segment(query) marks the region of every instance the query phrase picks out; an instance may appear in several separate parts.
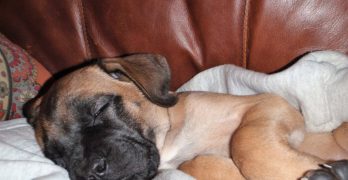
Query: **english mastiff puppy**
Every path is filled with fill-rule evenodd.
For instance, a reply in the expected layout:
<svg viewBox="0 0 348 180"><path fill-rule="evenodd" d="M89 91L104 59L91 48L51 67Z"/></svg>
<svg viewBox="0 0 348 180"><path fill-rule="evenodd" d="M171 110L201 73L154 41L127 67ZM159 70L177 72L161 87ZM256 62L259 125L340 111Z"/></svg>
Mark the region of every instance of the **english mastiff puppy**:
<svg viewBox="0 0 348 180"><path fill-rule="evenodd" d="M152 179L160 169L179 168L198 179L298 179L311 169L316 169L327 161L347 158L347 125L342 125L336 133L320 134L305 134L303 118L300 113L283 99L275 95L267 94L248 96L238 96L201 92L188 92L177 94L169 91L170 71L164 56L151 54L137 54L116 58L108 58L97 60L70 73L54 82L44 95L37 97L27 104L26 111L29 123L34 127L37 141L46 156L69 171L71 179L122 179ZM307 173L308 177L313 179L328 178L347 178L347 161L340 161L333 164L324 164L325 168Z"/></svg>

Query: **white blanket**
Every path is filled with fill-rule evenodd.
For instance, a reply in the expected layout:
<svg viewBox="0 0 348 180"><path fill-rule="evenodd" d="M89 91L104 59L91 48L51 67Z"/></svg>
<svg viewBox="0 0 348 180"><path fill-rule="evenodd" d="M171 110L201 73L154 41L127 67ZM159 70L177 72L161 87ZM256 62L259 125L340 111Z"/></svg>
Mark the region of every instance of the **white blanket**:
<svg viewBox="0 0 348 180"><path fill-rule="evenodd" d="M330 51L320 51L307 54L289 68L281 72L269 75L244 69L233 65L224 65L212 68L202 72L178 89L178 92L183 91L205 91L225 93L237 95L250 95L260 93L274 93L279 95L286 99L290 103L301 111L305 119L306 129L311 132L327 132L336 128L343 122L348 122L348 56L341 53Z"/></svg>
<svg viewBox="0 0 348 180"><path fill-rule="evenodd" d="M68 180L69 178L68 174L66 170L54 164L53 162L46 158L44 156L35 140L33 129L30 126L26 121L26 119L22 118L24 119L19 119L2 122L0 122L0 179L3 180Z"/></svg>

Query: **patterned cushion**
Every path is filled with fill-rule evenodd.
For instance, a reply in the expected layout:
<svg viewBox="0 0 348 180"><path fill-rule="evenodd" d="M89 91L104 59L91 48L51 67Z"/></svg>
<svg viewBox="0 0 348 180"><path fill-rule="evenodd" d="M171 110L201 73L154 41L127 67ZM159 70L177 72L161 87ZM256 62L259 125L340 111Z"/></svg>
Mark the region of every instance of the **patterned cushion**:
<svg viewBox="0 0 348 180"><path fill-rule="evenodd" d="M29 99L35 96L40 88L40 85L37 81L37 75L38 73L36 64L34 59L30 56L22 49L8 40L4 35L0 34L0 120L5 120L23 117L22 111L22 107L25 102Z"/></svg>

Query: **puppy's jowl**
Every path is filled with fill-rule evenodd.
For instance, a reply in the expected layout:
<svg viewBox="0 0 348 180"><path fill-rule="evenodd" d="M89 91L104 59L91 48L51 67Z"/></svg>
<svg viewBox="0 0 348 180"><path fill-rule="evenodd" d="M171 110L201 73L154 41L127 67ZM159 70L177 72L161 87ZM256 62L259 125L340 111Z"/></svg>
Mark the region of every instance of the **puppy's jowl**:
<svg viewBox="0 0 348 180"><path fill-rule="evenodd" d="M293 133L303 133L304 124L301 114L281 98L270 94L263 94L252 96L235 96L220 94L197 92L190 92L175 94L169 91L170 71L165 59L161 55L145 54L139 54L122 57L102 59L76 70L57 80L44 95L32 100L27 106L28 121L34 126L37 141L43 150L45 155L59 165L67 169L72 179L152 179L160 169L180 168L199 179L238 179L297 179L304 175L306 171L317 168L319 164L326 162L327 158L311 156L311 149L302 148L300 153L298 149L307 145L299 139L295 143L290 141ZM201 162L212 168L203 168L196 164L197 158L210 155ZM333 151L336 157L347 158L348 154ZM314 177L319 174L317 170L308 175Z"/></svg>

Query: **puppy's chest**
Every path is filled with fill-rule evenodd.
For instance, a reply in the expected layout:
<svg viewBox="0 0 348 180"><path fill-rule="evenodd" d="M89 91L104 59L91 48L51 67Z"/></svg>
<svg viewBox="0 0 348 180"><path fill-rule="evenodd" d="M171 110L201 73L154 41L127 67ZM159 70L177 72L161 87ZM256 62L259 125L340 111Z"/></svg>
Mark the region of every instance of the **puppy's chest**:
<svg viewBox="0 0 348 180"><path fill-rule="evenodd" d="M164 147L160 152L161 160L160 169L169 169L176 168L182 163L188 160L192 159L198 155L209 154L213 154L221 156L229 156L229 146L230 136L233 130L231 124L227 124L223 125L225 123L219 124L206 122L206 123L198 125L197 124L185 123L181 130L175 133L170 140L168 138Z"/></svg>

